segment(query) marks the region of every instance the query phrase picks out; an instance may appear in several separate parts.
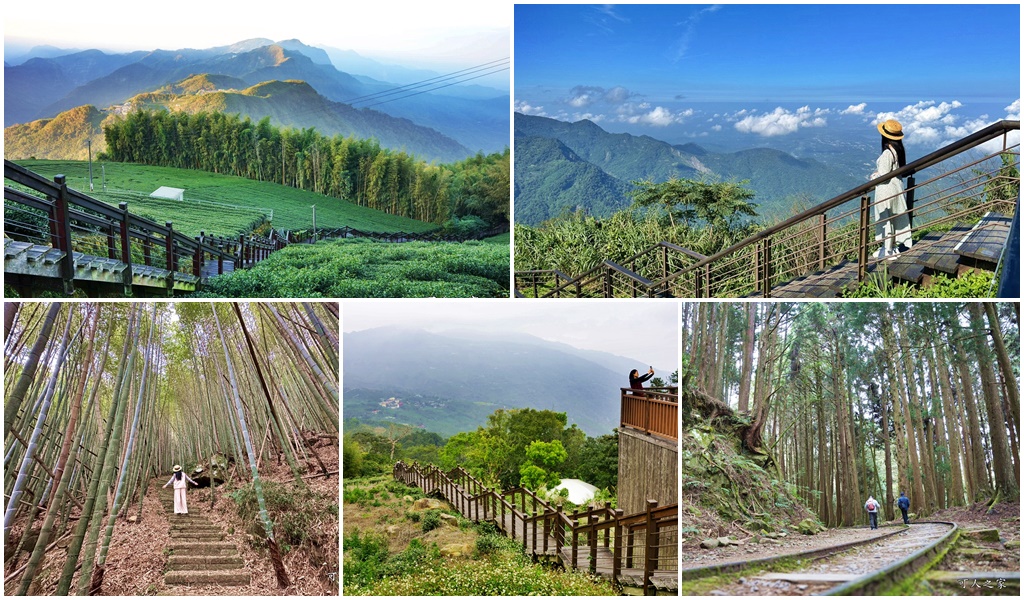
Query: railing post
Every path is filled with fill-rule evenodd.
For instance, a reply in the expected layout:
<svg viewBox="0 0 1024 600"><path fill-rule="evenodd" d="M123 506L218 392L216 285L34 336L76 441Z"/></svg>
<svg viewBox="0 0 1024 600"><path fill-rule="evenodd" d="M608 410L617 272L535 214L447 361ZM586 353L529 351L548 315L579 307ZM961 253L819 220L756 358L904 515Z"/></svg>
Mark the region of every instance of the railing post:
<svg viewBox="0 0 1024 600"><path fill-rule="evenodd" d="M662 278L666 278L669 272L668 263L668 246L661 246L662 256Z"/></svg>
<svg viewBox="0 0 1024 600"><path fill-rule="evenodd" d="M771 260L771 238L769 237L763 240L763 273L764 271L763 290L764 298L771 298L771 281L772 277Z"/></svg>
<svg viewBox="0 0 1024 600"><path fill-rule="evenodd" d="M144 237L143 238L143 252L144 264L147 266L152 266L152 244L151 231L143 230Z"/></svg>
<svg viewBox="0 0 1024 600"><path fill-rule="evenodd" d="M644 595L653 595L655 591L651 586L651 576L657 568L658 562L658 537L657 524L653 517L653 511L659 503L655 500L647 500L646 520L644 582L643 587Z"/></svg>
<svg viewBox="0 0 1024 600"><path fill-rule="evenodd" d="M578 552L579 540L578 519L572 519L571 554L571 565L574 570L578 570Z"/></svg>
<svg viewBox="0 0 1024 600"><path fill-rule="evenodd" d="M593 507L588 505L587 517L588 521L588 549L589 557L588 564L588 569L591 574L596 574L597 570L597 533L596 522Z"/></svg>
<svg viewBox="0 0 1024 600"><path fill-rule="evenodd" d="M554 537L555 541L555 547L556 555L560 556L564 540L564 527L562 515L563 511L563 507L561 503L559 503L556 509L555 522L555 533Z"/></svg>
<svg viewBox="0 0 1024 600"><path fill-rule="evenodd" d="M245 263L246 259L245 251L246 252L245 238L244 234L240 234L239 237L238 255L236 267L244 269L246 265Z"/></svg>
<svg viewBox="0 0 1024 600"><path fill-rule="evenodd" d="M613 297L613 293L612 274L611 269L605 267L604 272L604 297L609 298Z"/></svg>
<svg viewBox="0 0 1024 600"><path fill-rule="evenodd" d="M202 248L205 241L205 232L201 231L199 236L195 237L198 244L193 256L193 275L200 277L202 276L202 271L204 259L204 252Z"/></svg>
<svg viewBox="0 0 1024 600"><path fill-rule="evenodd" d="M611 529L605 527L603 535L603 547L607 549L610 545L610 541ZM607 516L608 514L613 512L611 508L611 502L606 500L605 505L605 515Z"/></svg>
<svg viewBox="0 0 1024 600"><path fill-rule="evenodd" d="M166 231L165 237L166 267L168 272L167 277L167 288L169 296L173 294L174 284L174 272L176 271L177 263L175 252L174 233L172 221L165 221Z"/></svg>
<svg viewBox="0 0 1024 600"><path fill-rule="evenodd" d="M702 297L706 297L707 298L711 297L710 284L710 273L711 263L708 263L703 266L704 271L704 292Z"/></svg>
<svg viewBox="0 0 1024 600"><path fill-rule="evenodd" d="M826 253L826 214L821 214L818 218L818 226L816 230L817 234L818 250L818 270L825 270Z"/></svg>
<svg viewBox="0 0 1024 600"><path fill-rule="evenodd" d="M59 187L58 193L54 203L54 226L53 231L57 249L65 253L65 257L61 262L59 270L63 285L65 295L71 296L74 292L74 260L71 237L70 216L69 211L66 179L65 175L61 174L54 177L54 181Z"/></svg>
<svg viewBox="0 0 1024 600"><path fill-rule="evenodd" d="M859 224L858 255L858 281L862 283L866 276L866 272L868 256L868 233L870 221L869 215L870 203L869 196L865 195L860 197Z"/></svg>
<svg viewBox="0 0 1024 600"><path fill-rule="evenodd" d="M621 571L622 553L622 546L623 542L622 535L622 528L620 521L624 513L621 509L616 509L614 512L615 525L614 530L614 544L613 554L612 577L613 583L618 583L618 579Z"/></svg>
<svg viewBox="0 0 1024 600"><path fill-rule="evenodd" d="M537 498L535 494L532 494L532 515L531 519L533 527L532 528L532 548L531 548L533 555L537 555Z"/></svg>
<svg viewBox="0 0 1024 600"><path fill-rule="evenodd" d="M223 238L217 237L217 246L218 250L217 259L218 263L217 267L217 271L218 275L224 274L224 252L225 244Z"/></svg>
<svg viewBox="0 0 1024 600"><path fill-rule="evenodd" d="M118 206L121 212L120 229L121 260L126 266L123 275L123 280L126 296L132 295L133 275L130 234L130 226L128 208L127 202L120 202Z"/></svg>

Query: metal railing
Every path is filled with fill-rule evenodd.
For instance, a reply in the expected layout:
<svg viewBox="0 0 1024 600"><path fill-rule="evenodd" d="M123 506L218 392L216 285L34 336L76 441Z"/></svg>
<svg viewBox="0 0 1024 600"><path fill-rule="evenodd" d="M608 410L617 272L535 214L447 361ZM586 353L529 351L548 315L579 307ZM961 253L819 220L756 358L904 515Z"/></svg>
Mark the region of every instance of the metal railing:
<svg viewBox="0 0 1024 600"><path fill-rule="evenodd" d="M51 181L10 161L4 160L4 181L10 181L35 192L31 193L4 185L5 211L15 218L5 220L5 235L15 239L50 246L66 255L58 266L65 293L69 295L74 292L75 269L72 252L81 252L119 261L126 266L121 275L126 294L131 294L134 271L143 266L160 268L166 271L165 287L171 292L178 281L199 282L206 261L217 261L216 274L223 274L225 260L239 267L254 265L288 244L274 233L268 238L250 233L238 235L238 239L206 235L204 231L194 238L175 231L171 220L162 224L128 213L128 202L122 202L116 207L69 188L63 175L58 175Z"/></svg>
<svg viewBox="0 0 1024 600"><path fill-rule="evenodd" d="M651 297L667 295L678 297L731 297L755 294L770 298L773 288L786 281L850 261L857 264L857 279L862 282L871 265L883 260L871 255L887 240L872 233L872 227L903 215L882 216L879 222L872 218L873 210L892 198L870 198L875 187L894 177L907 178L906 193L912 233L919 239L923 233L952 224L971 221L988 211L1011 213L1019 195L1019 141L1011 144L1008 134L1019 130L1019 121L1002 120L895 170L760 231L709 257L663 242L619 264L608 261L578 276L569 276L556 271L516 271L516 292L532 291L534 297ZM664 257L661 267L628 268L624 266L649 257L660 246L682 265L669 267L669 259ZM947 162L986 143L1002 138L1001 148L955 166ZM1012 165L1003 165L1001 155L1012 156ZM1017 176L1008 176L1009 166L1017 169Z"/></svg>
<svg viewBox="0 0 1024 600"><path fill-rule="evenodd" d="M562 561L566 567L605 577L621 585L627 584L625 578L633 571L641 581L640 587L645 595L654 595L657 590L651 578L661 571L675 577L678 567L678 504L659 506L655 500L648 500L645 512L628 515L606 503L599 507L592 506L575 513L565 513L561 505L553 505L530 490L519 487L502 491L487 486L460 467L446 472L433 465L422 466L398 461L393 468L393 478L407 485L418 487L428 494L438 493L466 518L476 522L493 521L503 534L521 543L523 551L533 557L553 556Z"/></svg>

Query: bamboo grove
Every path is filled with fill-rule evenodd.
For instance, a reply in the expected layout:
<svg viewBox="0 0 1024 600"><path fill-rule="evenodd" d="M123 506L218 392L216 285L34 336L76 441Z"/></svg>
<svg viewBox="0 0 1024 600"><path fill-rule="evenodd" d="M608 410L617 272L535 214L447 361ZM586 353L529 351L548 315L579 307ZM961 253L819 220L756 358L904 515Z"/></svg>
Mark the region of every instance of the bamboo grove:
<svg viewBox="0 0 1024 600"><path fill-rule="evenodd" d="M312 432L338 433L338 305L325 303L277 304L198 303L5 303L4 520L5 592L11 594L41 593L33 584L44 563L60 575L53 594L102 594L103 573L115 526L123 520L142 521L142 502L152 479L169 473L173 464L181 464L187 472L218 454L226 458L228 480L254 486L262 509L260 465L272 459L288 461L300 485L308 469L319 470L307 453L304 437ZM261 509L266 540L280 585L287 585L287 575L276 551L273 525Z"/></svg>
<svg viewBox="0 0 1024 600"><path fill-rule="evenodd" d="M947 507L983 502L1016 501L1019 493L1019 304L969 303L808 303L683 304L683 368L681 385L728 404L743 425L738 432L747 451L760 456L770 473L787 484L826 526L859 524L864 518L863 501L871 494L885 504L887 520L894 518L895 499L902 490L912 499L912 511L923 517Z"/></svg>
<svg viewBox="0 0 1024 600"><path fill-rule="evenodd" d="M375 140L323 135L312 129L275 128L267 117L255 123L235 115L136 110L104 127L107 145L107 160L200 170L277 183L341 199L392 214L438 224L468 216L478 217L491 227L509 221L510 151L488 155L478 154L463 161L442 165L424 162L404 152L382 148ZM326 225L340 228L344 223Z"/></svg>

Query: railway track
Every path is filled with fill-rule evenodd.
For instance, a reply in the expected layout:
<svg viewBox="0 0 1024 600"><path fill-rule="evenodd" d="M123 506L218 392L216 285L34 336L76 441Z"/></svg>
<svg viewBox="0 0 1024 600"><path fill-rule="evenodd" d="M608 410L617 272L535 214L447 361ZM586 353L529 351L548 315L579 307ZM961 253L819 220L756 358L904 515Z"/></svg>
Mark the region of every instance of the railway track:
<svg viewBox="0 0 1024 600"><path fill-rule="evenodd" d="M954 523L940 522L918 522L907 528L900 528L881 537L767 559L734 562L681 570L680 581L683 594L713 595L877 595L899 591L914 583L926 574L929 568L939 562L956 541L960 531Z"/></svg>

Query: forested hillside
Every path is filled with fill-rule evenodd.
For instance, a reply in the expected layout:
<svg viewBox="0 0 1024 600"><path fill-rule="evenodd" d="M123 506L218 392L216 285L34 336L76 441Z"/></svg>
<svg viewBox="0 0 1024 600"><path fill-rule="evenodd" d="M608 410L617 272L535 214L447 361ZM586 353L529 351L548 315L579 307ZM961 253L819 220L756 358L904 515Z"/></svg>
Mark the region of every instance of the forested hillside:
<svg viewBox="0 0 1024 600"><path fill-rule="evenodd" d="M864 501L871 494L881 502L887 520L894 519L896 498L905 491L917 516L925 517L943 509L977 503L1017 502L1019 491L1019 305L986 303L816 304L683 304L683 368L679 382L707 416L732 419L741 449L765 471L785 482L786 489L828 526L849 526L865 523Z"/></svg>
<svg viewBox="0 0 1024 600"><path fill-rule="evenodd" d="M639 180L659 184L674 178L716 182L740 182L754 192L760 215L772 217L789 216L795 202L823 201L852 187L860 182L834 166L769 148L755 148L732 153L711 152L696 144L674 145L651 137L609 133L593 122L584 120L573 123L515 113L516 173L522 172L527 178L516 182L516 218L519 223L534 225L578 206L595 217L606 217L629 202L618 190L632 191Z"/></svg>
<svg viewBox="0 0 1024 600"><path fill-rule="evenodd" d="M403 152L388 151L372 140L340 136L328 137L312 129L295 130L275 128L266 117L257 123L222 113L175 113L139 110L105 126L108 160L202 170L274 182L348 200L358 205L437 224L456 218L471 215L492 226L509 220L510 152L485 156L480 154L460 162L444 165L422 162Z"/></svg>

